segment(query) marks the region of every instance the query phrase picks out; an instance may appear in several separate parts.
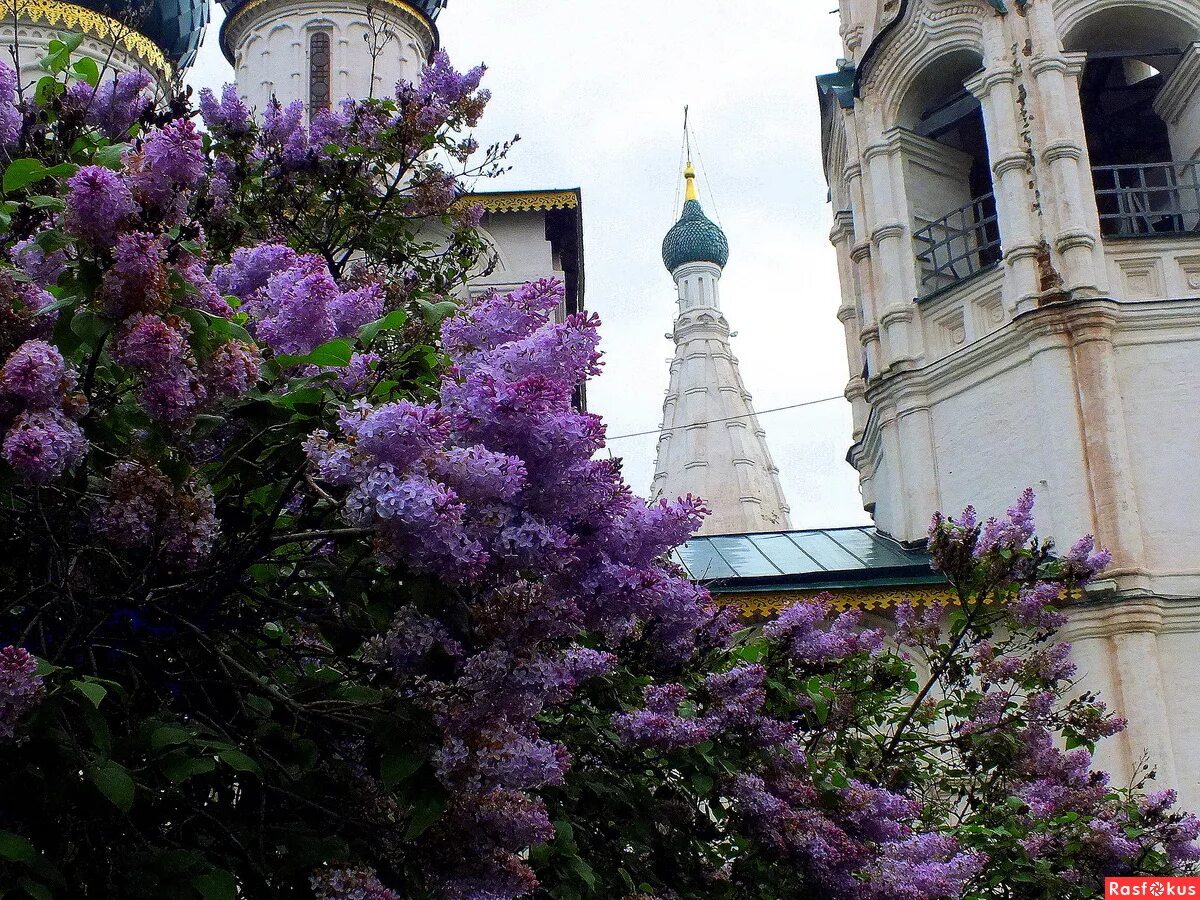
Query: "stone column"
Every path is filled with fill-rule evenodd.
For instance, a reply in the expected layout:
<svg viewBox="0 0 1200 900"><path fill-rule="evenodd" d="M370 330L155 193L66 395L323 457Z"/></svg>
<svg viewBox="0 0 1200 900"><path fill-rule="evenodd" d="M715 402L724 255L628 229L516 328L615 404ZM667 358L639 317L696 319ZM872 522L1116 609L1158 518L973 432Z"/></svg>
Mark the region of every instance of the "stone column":
<svg viewBox="0 0 1200 900"><path fill-rule="evenodd" d="M987 136L1006 271L1004 289L1005 304L1011 314L1019 308L1032 308L1040 291L1037 262L1042 243L1036 209L1036 198L1031 186L1033 169L1031 155L1026 140L1027 126L1020 108L1020 94L1014 60L1007 64L999 63L968 80L966 88L980 100Z"/></svg>
<svg viewBox="0 0 1200 900"><path fill-rule="evenodd" d="M853 264L860 325L859 337L870 375L876 375L882 370L882 351L880 345L877 305L877 286L875 276L869 224L870 211L867 205L867 197L855 117L852 111L846 111L845 119L848 162L842 175L852 209L853 241L850 248L850 258Z"/></svg>
<svg viewBox="0 0 1200 900"><path fill-rule="evenodd" d="M1051 4L1039 3L1029 5L1027 15L1032 55L1027 68L1035 83L1038 108L1033 112L1041 124L1036 163L1043 170L1037 177L1042 206L1048 217L1047 235L1058 264L1056 273L1061 279L1061 288L1051 273L1041 272L1041 286L1051 300L1063 292L1076 297L1099 296L1108 288L1096 201L1079 94L1079 80L1087 54L1062 52Z"/></svg>
<svg viewBox="0 0 1200 900"><path fill-rule="evenodd" d="M1124 576L1122 587L1145 587L1145 551L1140 512L1136 492L1113 342L1113 331L1117 321L1117 306L1111 299L1063 309L1063 315L1069 318L1077 394L1079 401L1089 481L1093 500L1097 540L1112 552L1114 560L1110 576Z"/></svg>
<svg viewBox="0 0 1200 900"><path fill-rule="evenodd" d="M901 371L917 367L923 356L922 342L915 321L916 267L898 129L892 129L862 151L870 186L871 222L870 236L879 283L879 326L883 355L883 370L893 369Z"/></svg>

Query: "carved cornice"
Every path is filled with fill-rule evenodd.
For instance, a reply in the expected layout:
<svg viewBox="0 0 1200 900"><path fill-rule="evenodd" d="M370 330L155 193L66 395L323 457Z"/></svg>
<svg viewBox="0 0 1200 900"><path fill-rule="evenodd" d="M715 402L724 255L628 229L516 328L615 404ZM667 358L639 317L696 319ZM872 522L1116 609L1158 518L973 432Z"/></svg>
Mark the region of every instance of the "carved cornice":
<svg viewBox="0 0 1200 900"><path fill-rule="evenodd" d="M78 32L133 56L148 67L161 80L169 80L173 74L173 67L159 47L151 39L114 19L89 9L59 0L18 0L15 12L16 17L27 22ZM6 12L11 17L14 12L10 6Z"/></svg>
<svg viewBox="0 0 1200 900"><path fill-rule="evenodd" d="M870 611L885 611L893 609L907 601L916 606L943 606L955 601L957 597L949 586L921 584L910 587L859 587L836 589L793 590L776 592L725 592L714 594L714 600L720 604L734 607L747 619L769 618L796 604L822 596L828 597L831 607L839 612L854 609Z"/></svg>
<svg viewBox="0 0 1200 900"><path fill-rule="evenodd" d="M456 208L478 204L488 213L507 213L530 212L579 209L580 205L580 196L578 190L558 190L554 191L482 193L465 195L456 202Z"/></svg>

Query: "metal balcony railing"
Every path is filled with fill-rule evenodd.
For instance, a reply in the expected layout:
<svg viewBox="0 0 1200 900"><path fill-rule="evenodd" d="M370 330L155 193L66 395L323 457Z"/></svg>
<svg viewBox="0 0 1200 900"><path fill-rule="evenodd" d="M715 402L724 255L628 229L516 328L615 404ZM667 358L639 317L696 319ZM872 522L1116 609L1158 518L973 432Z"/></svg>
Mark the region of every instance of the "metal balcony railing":
<svg viewBox="0 0 1200 900"><path fill-rule="evenodd" d="M1001 259L1001 242L994 194L988 194L914 231L914 242L923 299L961 282L990 267Z"/></svg>
<svg viewBox="0 0 1200 900"><path fill-rule="evenodd" d="M1132 237L1195 233L1200 230L1200 159L1191 161L1095 167L1093 175L1102 233L1107 237Z"/></svg>

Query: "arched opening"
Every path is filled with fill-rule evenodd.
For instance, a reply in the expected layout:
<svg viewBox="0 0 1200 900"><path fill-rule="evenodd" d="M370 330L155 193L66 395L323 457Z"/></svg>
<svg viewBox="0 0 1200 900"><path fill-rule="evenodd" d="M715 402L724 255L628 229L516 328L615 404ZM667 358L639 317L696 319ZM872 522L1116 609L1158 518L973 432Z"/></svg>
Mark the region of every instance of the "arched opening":
<svg viewBox="0 0 1200 900"><path fill-rule="evenodd" d="M1164 115L1164 101L1178 92L1174 80L1200 36L1200 30L1169 13L1144 7L1122 6L1103 10L1081 21L1063 40L1066 50L1088 54L1081 80L1081 105L1087 144L1093 170L1102 233L1108 237L1135 237L1193 232L1200 222L1200 107L1194 98L1174 97L1173 109Z"/></svg>
<svg viewBox="0 0 1200 900"><path fill-rule="evenodd" d="M331 47L330 36L327 31L315 31L310 35L309 44L309 111L310 119L320 111L329 109L331 105Z"/></svg>
<svg viewBox="0 0 1200 900"><path fill-rule="evenodd" d="M964 86L965 81L982 67L982 57L974 50L958 50L935 61L914 82L900 107L899 121L921 297L929 297L990 268L1001 259L1000 237L984 121L980 103Z"/></svg>

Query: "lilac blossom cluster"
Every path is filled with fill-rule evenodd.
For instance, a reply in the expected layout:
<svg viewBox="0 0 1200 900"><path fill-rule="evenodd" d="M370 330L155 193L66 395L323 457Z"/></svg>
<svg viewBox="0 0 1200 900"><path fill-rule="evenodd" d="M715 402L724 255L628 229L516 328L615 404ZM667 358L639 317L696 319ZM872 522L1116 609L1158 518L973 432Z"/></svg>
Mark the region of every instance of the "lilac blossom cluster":
<svg viewBox="0 0 1200 900"><path fill-rule="evenodd" d="M107 138L113 141L129 140L131 130L151 106L152 98L147 92L153 83L152 77L147 71L137 70L129 73L120 73L94 87L85 81L76 81L69 86L63 99L64 115L79 117L88 125L97 129Z"/></svg>
<svg viewBox="0 0 1200 900"><path fill-rule="evenodd" d="M45 692L42 677L36 674L37 660L24 649L9 645L0 650L0 741L9 741L14 738L16 725L25 715L41 701Z"/></svg>
<svg viewBox="0 0 1200 900"><path fill-rule="evenodd" d="M311 878L311 885L315 900L400 900L400 896L383 885L374 872L364 869L338 869L320 872Z"/></svg>
<svg viewBox="0 0 1200 900"><path fill-rule="evenodd" d="M7 63L0 60L0 146L11 148L20 140L23 124L23 115L17 107L17 72Z"/></svg>
<svg viewBox="0 0 1200 900"><path fill-rule="evenodd" d="M58 477L81 461L89 446L77 420L87 409L82 397L76 393L76 374L55 346L40 340L31 340L23 343L10 355L0 371L0 454L18 475L32 483L43 483Z"/></svg>
<svg viewBox="0 0 1200 900"><path fill-rule="evenodd" d="M573 638L590 629L617 643L636 633L654 634L663 657L686 660L715 616L702 591L658 564L660 556L696 529L704 508L696 501L648 506L629 492L613 462L593 458L604 433L597 418L573 406L574 386L597 371L596 318L577 314L558 324L552 317L562 298L562 285L541 281L508 294L487 294L443 326L443 344L451 360L437 403L352 404L340 415L338 435L315 432L306 444L315 476L344 494L347 521L374 529L382 557L406 568L438 572L472 598L464 626L411 609L398 616L382 647L404 689L429 706L443 734L436 769L451 795L451 806L430 843L440 863L439 889L448 897L521 897L537 885L521 853L554 833L538 790L561 782L570 763L564 748L542 739L536 719L543 709L568 699L581 682L604 675L616 662L609 652L576 645ZM234 292L263 283L268 267L248 258L228 281Z"/></svg>
<svg viewBox="0 0 1200 900"><path fill-rule="evenodd" d="M209 558L220 531L212 491L205 486L190 482L177 487L153 464L124 459L112 467L104 487L103 499L93 515L92 526L94 531L113 545L125 548L160 552L170 565L185 569L193 569Z"/></svg>
<svg viewBox="0 0 1200 900"><path fill-rule="evenodd" d="M238 297L253 320L255 336L278 354L303 355L335 337L352 336L364 325L381 316L384 300L382 288L375 283L343 291L331 275L324 259L314 254L301 255L281 244L264 244L235 251L230 263L213 269L213 282L222 293Z"/></svg>

